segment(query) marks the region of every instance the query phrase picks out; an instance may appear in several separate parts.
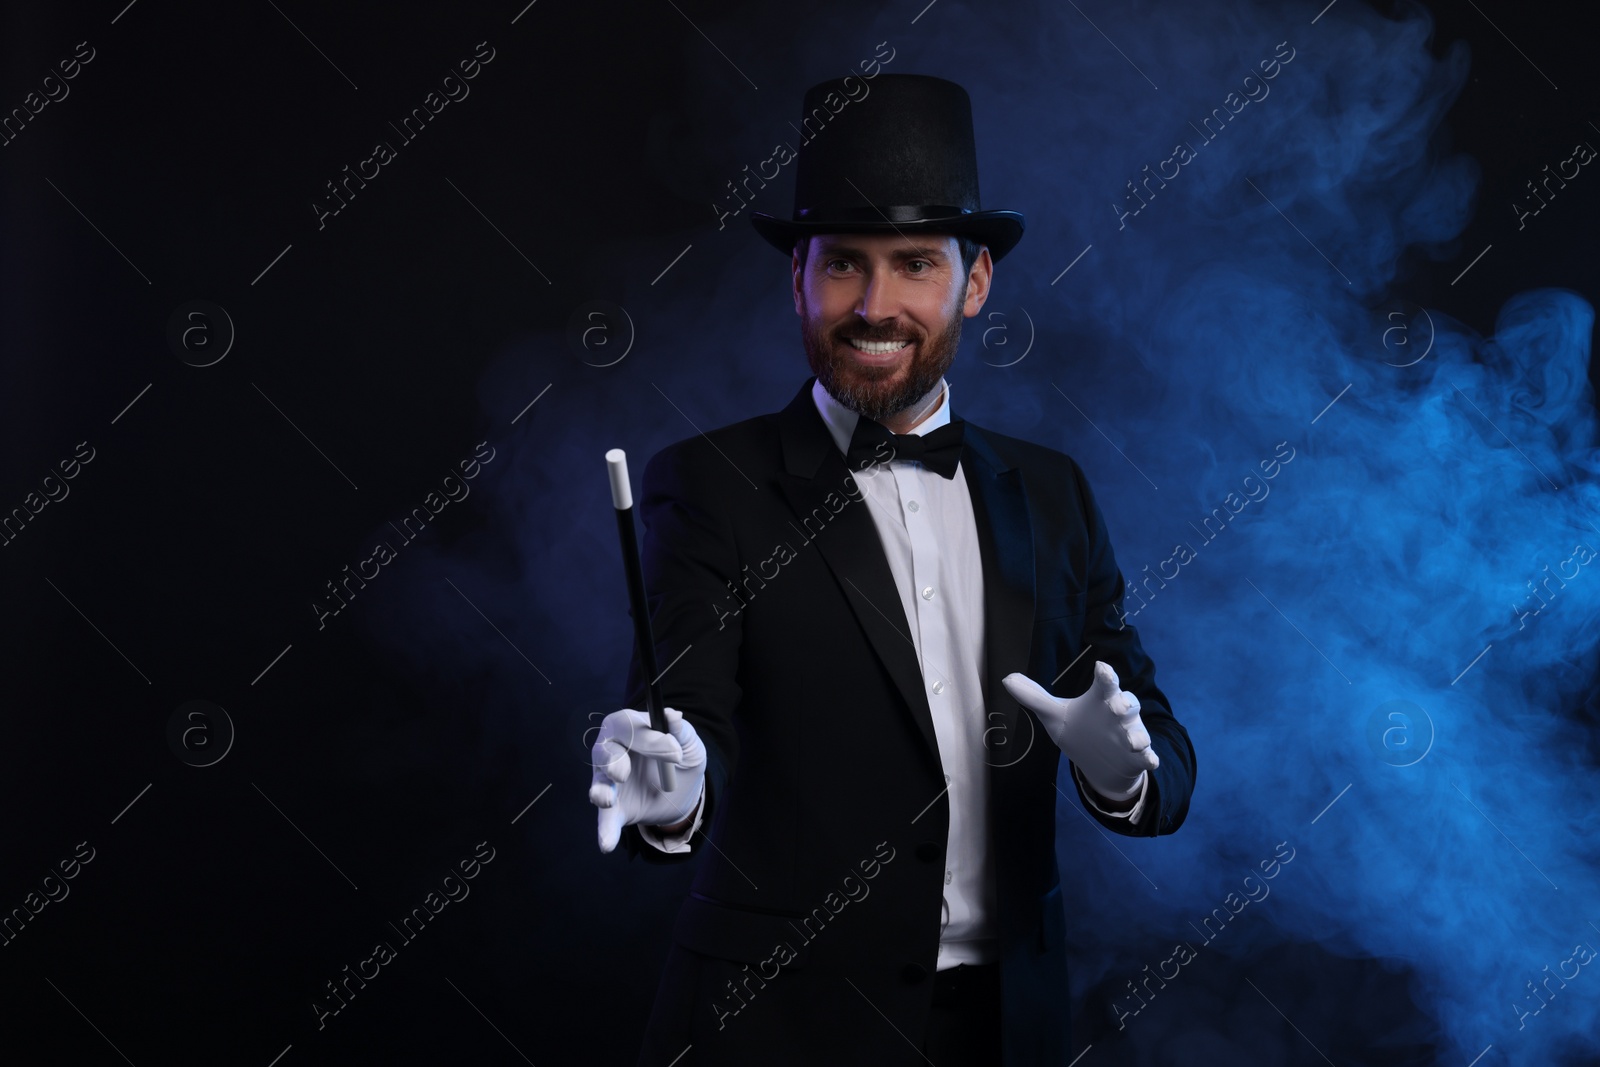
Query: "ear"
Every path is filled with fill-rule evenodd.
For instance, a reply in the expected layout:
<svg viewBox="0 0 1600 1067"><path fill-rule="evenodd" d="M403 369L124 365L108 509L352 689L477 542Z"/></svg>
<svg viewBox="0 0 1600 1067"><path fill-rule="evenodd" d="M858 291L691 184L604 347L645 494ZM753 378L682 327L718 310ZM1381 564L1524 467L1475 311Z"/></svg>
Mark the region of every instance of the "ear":
<svg viewBox="0 0 1600 1067"><path fill-rule="evenodd" d="M970 318L977 315L986 301L992 280L993 264L988 247L983 245L968 274L966 298L962 310L964 317Z"/></svg>
<svg viewBox="0 0 1600 1067"><path fill-rule="evenodd" d="M798 249L792 252L791 266L792 272L792 294L795 312L797 316L804 317L803 308L803 268Z"/></svg>

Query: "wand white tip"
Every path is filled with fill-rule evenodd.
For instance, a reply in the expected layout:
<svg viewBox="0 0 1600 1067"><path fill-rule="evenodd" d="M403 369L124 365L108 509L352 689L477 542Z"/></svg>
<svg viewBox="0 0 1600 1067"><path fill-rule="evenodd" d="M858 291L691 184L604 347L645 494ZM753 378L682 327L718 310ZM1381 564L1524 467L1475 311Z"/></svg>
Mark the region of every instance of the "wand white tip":
<svg viewBox="0 0 1600 1067"><path fill-rule="evenodd" d="M618 511L632 508L631 488L625 451L621 449L611 449L606 452L605 457L607 463L614 506Z"/></svg>

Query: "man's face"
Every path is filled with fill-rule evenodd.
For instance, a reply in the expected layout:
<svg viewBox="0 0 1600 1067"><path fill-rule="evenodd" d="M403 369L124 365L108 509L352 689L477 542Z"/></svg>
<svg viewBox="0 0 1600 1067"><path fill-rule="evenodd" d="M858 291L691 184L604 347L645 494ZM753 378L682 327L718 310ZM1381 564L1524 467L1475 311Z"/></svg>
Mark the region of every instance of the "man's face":
<svg viewBox="0 0 1600 1067"><path fill-rule="evenodd" d="M993 265L987 248L981 250L970 273L963 271L955 236L899 233L813 235L804 268L797 253L792 262L795 308L802 321L802 336L810 368L837 402L880 423L910 406L934 388L953 361L959 346L962 317L975 317L986 299ZM887 351L884 342L902 342L901 346ZM873 342L865 351L854 343Z"/></svg>

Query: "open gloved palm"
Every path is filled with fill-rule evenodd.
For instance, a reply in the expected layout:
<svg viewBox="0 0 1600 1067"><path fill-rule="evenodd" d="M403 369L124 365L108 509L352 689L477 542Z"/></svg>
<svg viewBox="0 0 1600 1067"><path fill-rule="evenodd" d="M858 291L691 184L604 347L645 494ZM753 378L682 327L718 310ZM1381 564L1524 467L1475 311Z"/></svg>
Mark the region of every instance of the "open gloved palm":
<svg viewBox="0 0 1600 1067"><path fill-rule="evenodd" d="M1117 674L1107 663L1096 661L1094 679L1088 691L1074 698L1056 698L1037 682L1018 672L1006 676L1002 682L1014 699L1034 712L1053 740L1098 794L1111 801L1126 800L1138 792L1142 776L1160 765L1140 715L1138 696L1121 689Z"/></svg>

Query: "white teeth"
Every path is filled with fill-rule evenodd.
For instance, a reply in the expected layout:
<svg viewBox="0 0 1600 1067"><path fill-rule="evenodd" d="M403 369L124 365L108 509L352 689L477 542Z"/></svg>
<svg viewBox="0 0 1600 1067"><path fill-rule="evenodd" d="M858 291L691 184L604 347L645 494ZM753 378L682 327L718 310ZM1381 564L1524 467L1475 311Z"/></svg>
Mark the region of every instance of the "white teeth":
<svg viewBox="0 0 1600 1067"><path fill-rule="evenodd" d="M848 339L851 345L861 351L871 354L886 354L900 349L907 346L910 342L905 340L882 342L863 341L854 339Z"/></svg>

